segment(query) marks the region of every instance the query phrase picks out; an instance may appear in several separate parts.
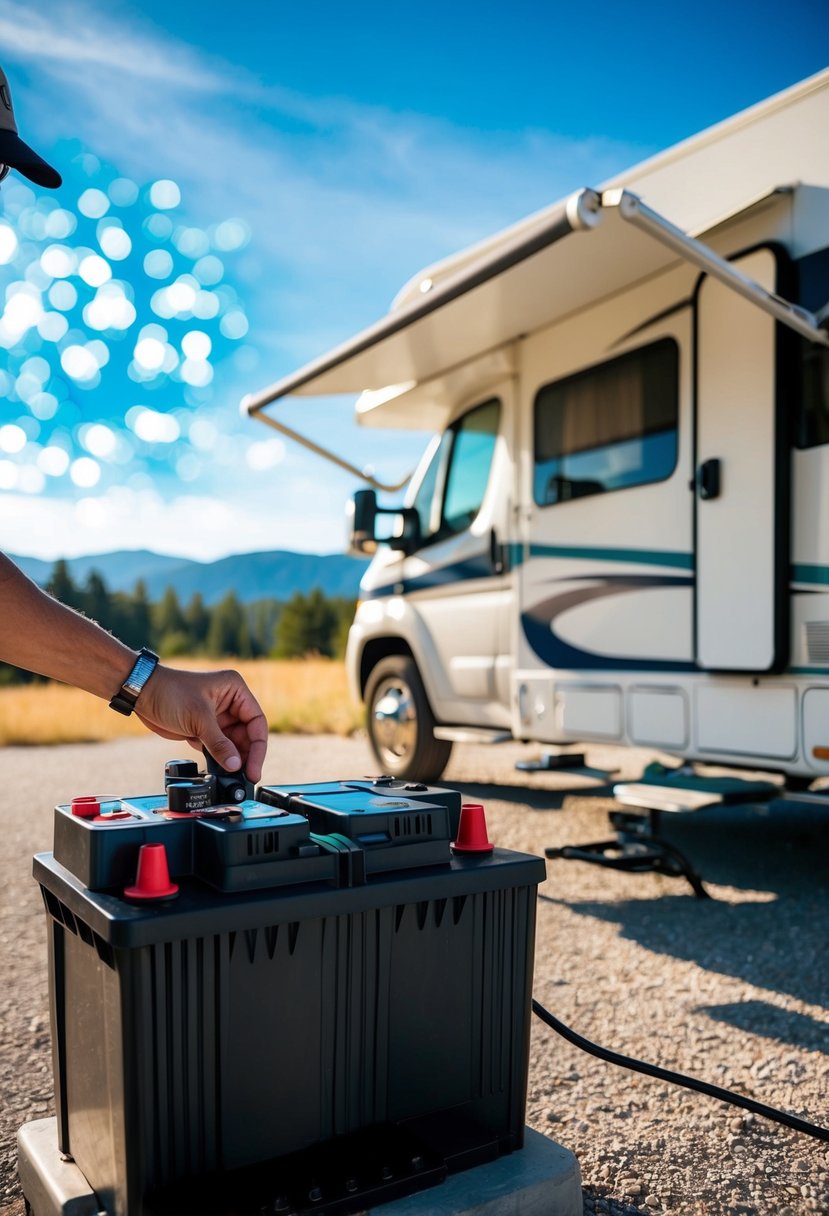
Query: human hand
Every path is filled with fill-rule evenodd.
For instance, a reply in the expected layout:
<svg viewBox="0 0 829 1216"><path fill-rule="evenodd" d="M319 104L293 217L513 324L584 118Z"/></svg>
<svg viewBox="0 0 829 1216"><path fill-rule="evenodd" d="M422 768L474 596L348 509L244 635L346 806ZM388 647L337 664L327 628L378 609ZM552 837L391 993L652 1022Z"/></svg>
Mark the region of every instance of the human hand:
<svg viewBox="0 0 829 1216"><path fill-rule="evenodd" d="M249 780L255 783L260 779L267 746L268 728L262 709L240 675L235 671L193 672L174 669L159 664L138 697L135 713L150 730L165 738L186 741L197 750L206 749L222 767L231 772L244 769Z"/></svg>

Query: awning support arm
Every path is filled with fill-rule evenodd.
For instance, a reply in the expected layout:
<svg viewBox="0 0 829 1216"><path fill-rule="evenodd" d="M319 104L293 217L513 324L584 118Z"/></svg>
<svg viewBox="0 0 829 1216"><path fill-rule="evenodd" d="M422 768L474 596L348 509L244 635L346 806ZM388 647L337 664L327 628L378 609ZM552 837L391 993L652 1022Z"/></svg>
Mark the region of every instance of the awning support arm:
<svg viewBox="0 0 829 1216"><path fill-rule="evenodd" d="M281 422L277 421L260 410L254 416L260 421L321 457L362 480L381 492L397 492L407 485L412 475L411 471L400 482L389 484L381 482L368 473ZM247 416L248 411L243 401L243 413Z"/></svg>
<svg viewBox="0 0 829 1216"><path fill-rule="evenodd" d="M829 347L829 334L826 327L826 320L821 321L815 314L768 291L701 242L690 236L642 202L639 197L625 190L604 191L602 198L602 207L617 207L621 217L670 248L685 260L697 266L811 342Z"/></svg>

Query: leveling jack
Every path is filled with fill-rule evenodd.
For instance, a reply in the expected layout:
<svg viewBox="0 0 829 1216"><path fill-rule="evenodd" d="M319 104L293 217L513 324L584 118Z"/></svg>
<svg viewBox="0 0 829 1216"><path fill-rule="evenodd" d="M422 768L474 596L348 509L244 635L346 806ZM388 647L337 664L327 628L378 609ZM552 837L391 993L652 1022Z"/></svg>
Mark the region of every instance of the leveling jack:
<svg viewBox="0 0 829 1216"><path fill-rule="evenodd" d="M609 811L609 819L616 833L616 839L545 849L545 856L552 859L574 860L633 873L658 873L671 877L684 877L691 886L696 897L704 899L711 898L694 868L682 852L666 842L660 834L662 811L650 807L646 815L619 811Z"/></svg>

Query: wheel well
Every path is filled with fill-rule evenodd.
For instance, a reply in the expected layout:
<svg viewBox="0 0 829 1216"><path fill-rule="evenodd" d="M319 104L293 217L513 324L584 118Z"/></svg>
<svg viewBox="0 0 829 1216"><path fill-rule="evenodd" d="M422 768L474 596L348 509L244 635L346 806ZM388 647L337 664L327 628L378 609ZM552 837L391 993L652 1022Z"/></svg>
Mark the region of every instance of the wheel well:
<svg viewBox="0 0 829 1216"><path fill-rule="evenodd" d="M380 660L393 655L403 655L413 658L413 652L407 643L400 638L391 636L389 637L372 639L366 643L361 656L360 665L360 694L364 696L367 682L371 672Z"/></svg>

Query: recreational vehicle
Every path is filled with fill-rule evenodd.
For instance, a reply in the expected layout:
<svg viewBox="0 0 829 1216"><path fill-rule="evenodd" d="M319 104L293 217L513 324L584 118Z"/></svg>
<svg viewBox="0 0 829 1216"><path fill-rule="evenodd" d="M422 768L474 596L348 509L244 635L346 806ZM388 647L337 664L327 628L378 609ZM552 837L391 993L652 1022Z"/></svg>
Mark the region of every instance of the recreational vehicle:
<svg viewBox="0 0 829 1216"><path fill-rule="evenodd" d="M382 771L412 780L439 777L455 739L513 739L553 744L596 741L652 747L696 761L778 770L801 787L829 769L829 80L827 70L595 188L583 190L474 247L420 272L402 289L387 316L336 349L243 403L243 409L285 431L267 407L288 395L358 394L355 414L361 426L426 429L434 434L402 500L378 506L378 482L354 495L351 546L374 557L365 575L346 657L353 688L366 703L369 735Z"/></svg>

